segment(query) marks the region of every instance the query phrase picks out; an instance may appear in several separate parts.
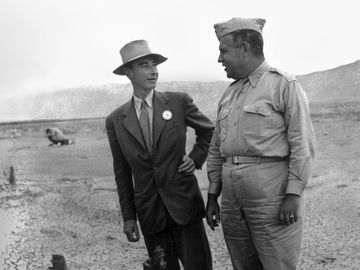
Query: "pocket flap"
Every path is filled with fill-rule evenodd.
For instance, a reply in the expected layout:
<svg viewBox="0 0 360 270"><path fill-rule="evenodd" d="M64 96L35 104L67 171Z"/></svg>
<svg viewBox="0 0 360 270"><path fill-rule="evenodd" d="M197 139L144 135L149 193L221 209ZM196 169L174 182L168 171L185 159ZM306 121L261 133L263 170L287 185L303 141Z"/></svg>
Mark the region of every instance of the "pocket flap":
<svg viewBox="0 0 360 270"><path fill-rule="evenodd" d="M271 113L272 109L270 105L266 103L254 103L256 104L251 104L244 107L244 111L249 112L247 113L252 113L259 114L265 116L269 116Z"/></svg>

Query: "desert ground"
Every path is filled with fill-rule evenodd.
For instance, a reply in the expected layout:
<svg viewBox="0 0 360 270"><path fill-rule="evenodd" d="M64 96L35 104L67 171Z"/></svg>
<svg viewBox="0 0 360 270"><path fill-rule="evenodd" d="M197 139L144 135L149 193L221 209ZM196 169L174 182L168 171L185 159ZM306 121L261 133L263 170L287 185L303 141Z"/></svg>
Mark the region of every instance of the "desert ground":
<svg viewBox="0 0 360 270"><path fill-rule="evenodd" d="M147 258L144 242L132 243L127 242L122 232L122 222L112 169L112 160L106 136L103 119L40 122L0 125L0 269L8 270L13 269L46 269L52 265L50 261L52 254L61 254L65 256L69 270L91 269L96 270L142 269L142 264ZM318 142L316 156L310 180L305 191L305 225L301 257L298 270L331 269L360 269L360 113L314 115L313 120ZM232 269L222 235L221 226L214 232L206 226L213 257L214 269ZM59 127L68 136L76 140L76 144L60 147L49 147L49 141L44 136L44 130L48 127ZM207 186L206 170L206 166L196 173L205 199ZM8 180L10 165L15 168L16 185L9 185ZM193 133L189 130L189 148L194 137Z"/></svg>

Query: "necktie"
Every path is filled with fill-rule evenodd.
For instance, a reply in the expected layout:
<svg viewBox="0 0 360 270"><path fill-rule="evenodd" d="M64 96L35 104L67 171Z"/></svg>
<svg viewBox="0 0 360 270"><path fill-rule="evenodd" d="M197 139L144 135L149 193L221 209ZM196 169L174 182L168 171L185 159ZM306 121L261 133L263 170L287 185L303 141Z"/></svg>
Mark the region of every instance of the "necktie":
<svg viewBox="0 0 360 270"><path fill-rule="evenodd" d="M145 143L148 150L151 155L152 152L152 144L153 144L151 131L150 126L149 117L147 109L146 101L144 99L141 104L141 108L139 117L139 121L143 137Z"/></svg>

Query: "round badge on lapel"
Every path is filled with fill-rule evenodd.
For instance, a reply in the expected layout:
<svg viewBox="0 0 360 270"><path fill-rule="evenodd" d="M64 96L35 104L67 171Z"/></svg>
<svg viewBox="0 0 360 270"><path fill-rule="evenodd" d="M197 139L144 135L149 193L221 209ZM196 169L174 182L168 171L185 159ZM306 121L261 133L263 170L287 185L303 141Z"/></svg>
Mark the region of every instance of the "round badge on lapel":
<svg viewBox="0 0 360 270"><path fill-rule="evenodd" d="M170 120L172 118L172 114L171 111L167 110L165 110L162 114L163 119L166 120Z"/></svg>

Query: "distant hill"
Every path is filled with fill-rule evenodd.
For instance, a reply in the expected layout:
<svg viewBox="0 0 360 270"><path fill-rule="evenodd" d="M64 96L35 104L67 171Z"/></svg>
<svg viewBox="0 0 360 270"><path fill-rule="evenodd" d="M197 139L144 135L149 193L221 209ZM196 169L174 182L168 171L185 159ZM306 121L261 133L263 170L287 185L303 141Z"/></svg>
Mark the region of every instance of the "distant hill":
<svg viewBox="0 0 360 270"><path fill-rule="evenodd" d="M297 76L298 79L302 84L307 93L310 102L315 103L337 103L356 102L360 102L360 60L356 61L356 62L331 69L323 71L315 72L309 74Z"/></svg>
<svg viewBox="0 0 360 270"><path fill-rule="evenodd" d="M33 119L58 119L81 118L103 117L107 115L119 106L129 100L132 94L132 86L129 84L110 84L98 86L84 86L62 90L50 94L43 94L26 98L10 99L0 102L0 121L15 121ZM157 88L158 91L179 91L189 93L202 111L215 111L218 99L229 83L225 81L219 81L217 82L168 82L158 83Z"/></svg>
<svg viewBox="0 0 360 270"><path fill-rule="evenodd" d="M54 93L48 94L42 94L34 97L3 100L0 101L0 121L10 121L36 119L59 119L80 118L103 117L107 115L117 107L130 99L132 92L132 88L130 84L108 84L104 85L88 85L75 88L60 90ZM324 110L324 106L332 110L349 103L356 109L360 111L360 59L358 61L332 69L297 76L308 96L311 105L318 111ZM230 82L229 81L201 82L190 81L186 82L162 82L158 83L157 90L162 91L179 91L188 93L194 100L200 109L210 116L214 116L218 101Z"/></svg>

